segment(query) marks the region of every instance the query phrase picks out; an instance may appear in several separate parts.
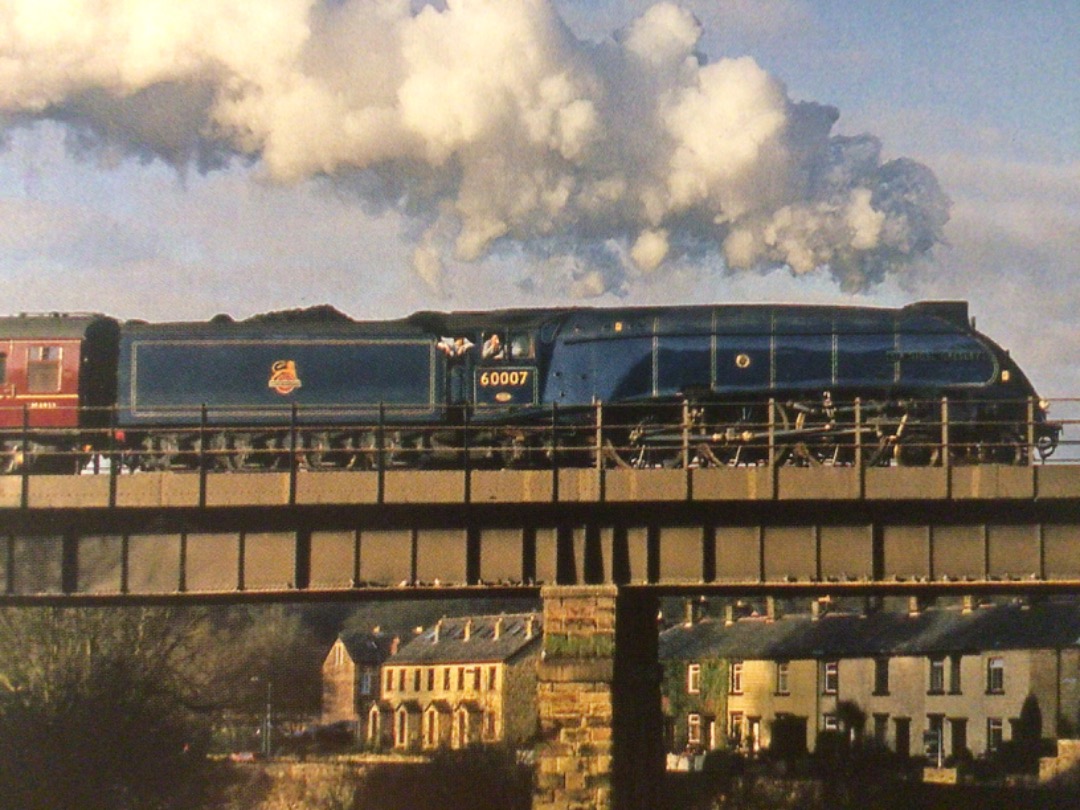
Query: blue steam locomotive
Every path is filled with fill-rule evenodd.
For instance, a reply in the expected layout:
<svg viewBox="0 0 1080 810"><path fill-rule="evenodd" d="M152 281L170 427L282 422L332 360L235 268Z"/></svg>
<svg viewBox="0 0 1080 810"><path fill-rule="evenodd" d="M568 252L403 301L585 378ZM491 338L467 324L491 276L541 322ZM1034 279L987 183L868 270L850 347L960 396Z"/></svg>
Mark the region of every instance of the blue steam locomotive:
<svg viewBox="0 0 1080 810"><path fill-rule="evenodd" d="M131 465L153 470L204 463L235 469L279 464L284 453L299 453L311 468L372 466L389 456L397 464L542 465L561 455L562 463L650 466L749 464L941 463L944 446L956 462L1020 463L1052 453L1060 434L1026 376L1002 348L972 327L965 302L922 302L898 309L786 305L533 309L454 313L421 312L397 321L357 322L327 307L257 316L240 322L224 317L197 323L125 323L103 329L100 318L85 319L84 342L110 340L109 347L85 345L80 354L95 361L82 367L70 390L95 392L92 405L112 408L111 429L80 436L81 446L120 448ZM43 317L26 350L47 345L49 331L61 321Z"/></svg>

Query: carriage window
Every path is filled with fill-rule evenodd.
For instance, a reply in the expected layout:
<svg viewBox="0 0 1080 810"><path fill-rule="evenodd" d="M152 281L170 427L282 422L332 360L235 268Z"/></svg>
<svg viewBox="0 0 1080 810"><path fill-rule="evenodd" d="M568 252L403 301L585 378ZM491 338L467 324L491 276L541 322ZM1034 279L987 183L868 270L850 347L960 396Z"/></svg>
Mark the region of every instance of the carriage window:
<svg viewBox="0 0 1080 810"><path fill-rule="evenodd" d="M60 347L52 346L35 346L30 348L27 369L27 388L29 393L50 393L59 391L61 384L61 363L62 351Z"/></svg>
<svg viewBox="0 0 1080 810"><path fill-rule="evenodd" d="M530 359L534 357L534 345L531 335L527 333L511 333L509 340L510 358L514 360L519 359Z"/></svg>
<svg viewBox="0 0 1080 810"><path fill-rule="evenodd" d="M6 382L6 369L7 355L0 352L0 386Z"/></svg>

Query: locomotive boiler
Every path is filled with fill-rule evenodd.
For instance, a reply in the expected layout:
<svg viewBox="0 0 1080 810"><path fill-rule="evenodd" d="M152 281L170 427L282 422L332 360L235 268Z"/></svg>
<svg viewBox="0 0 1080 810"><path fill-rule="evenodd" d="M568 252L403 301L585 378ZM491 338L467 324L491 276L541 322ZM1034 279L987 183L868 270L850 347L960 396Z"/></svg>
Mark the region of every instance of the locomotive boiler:
<svg viewBox="0 0 1080 810"><path fill-rule="evenodd" d="M396 321L355 321L328 308L192 323L120 323L102 316L28 316L0 319L3 448L8 470L51 457L80 459L87 453L111 453L130 469L214 468L257 469L300 461L310 469L473 464L532 467L554 463L643 467L778 463L808 465L982 463L1023 463L1052 454L1060 434L1027 377L1003 348L973 328L965 302L937 301L896 308L771 305L519 309L455 313L422 312Z"/></svg>

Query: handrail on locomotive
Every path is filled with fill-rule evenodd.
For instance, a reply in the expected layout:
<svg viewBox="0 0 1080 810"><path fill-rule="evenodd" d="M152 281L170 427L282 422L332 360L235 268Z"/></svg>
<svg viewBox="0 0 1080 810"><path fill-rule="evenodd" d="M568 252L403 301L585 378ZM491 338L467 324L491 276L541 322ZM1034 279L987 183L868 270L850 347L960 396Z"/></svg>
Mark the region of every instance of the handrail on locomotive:
<svg viewBox="0 0 1080 810"><path fill-rule="evenodd" d="M152 471L270 471L295 467L302 470L450 469L583 467L641 469L759 466L852 467L881 466L941 466L989 463L1023 465L1047 462L1060 444L1071 447L1075 442L1061 439L1064 429L1080 419L1047 420L1050 402L1030 397L1021 402L994 402L994 409L969 400L835 400L828 391L818 399L719 403L688 398L649 408L646 416L635 405L594 402L590 408L562 409L556 404L542 417L527 423L493 424L477 417L482 406L448 412L443 419L403 425L392 418L393 407L383 405L354 425L342 424L339 411L293 405L278 424L237 424L238 410L201 407L192 427L164 427L139 432L137 443L116 422L116 408L108 408L107 427L61 431L32 426L30 409L23 405L20 429L0 431L0 472L32 474L114 471L119 474Z"/></svg>

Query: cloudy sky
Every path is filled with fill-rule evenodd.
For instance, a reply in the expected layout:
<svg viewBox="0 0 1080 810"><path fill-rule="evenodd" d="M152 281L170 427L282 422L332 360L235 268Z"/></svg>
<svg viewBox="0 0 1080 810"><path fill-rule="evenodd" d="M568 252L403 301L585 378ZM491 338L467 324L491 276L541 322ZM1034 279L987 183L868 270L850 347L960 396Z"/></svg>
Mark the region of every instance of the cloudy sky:
<svg viewBox="0 0 1080 810"><path fill-rule="evenodd" d="M982 329L1010 348L1049 396L1080 396L1080 54L1080 6L1071 0L861 3L838 0L722 0L655 3L633 0L185 0L0 0L0 265L8 311L89 310L153 319L196 318L329 303L358 318L396 317L421 308L768 301L897 305L925 298L965 298Z"/></svg>

